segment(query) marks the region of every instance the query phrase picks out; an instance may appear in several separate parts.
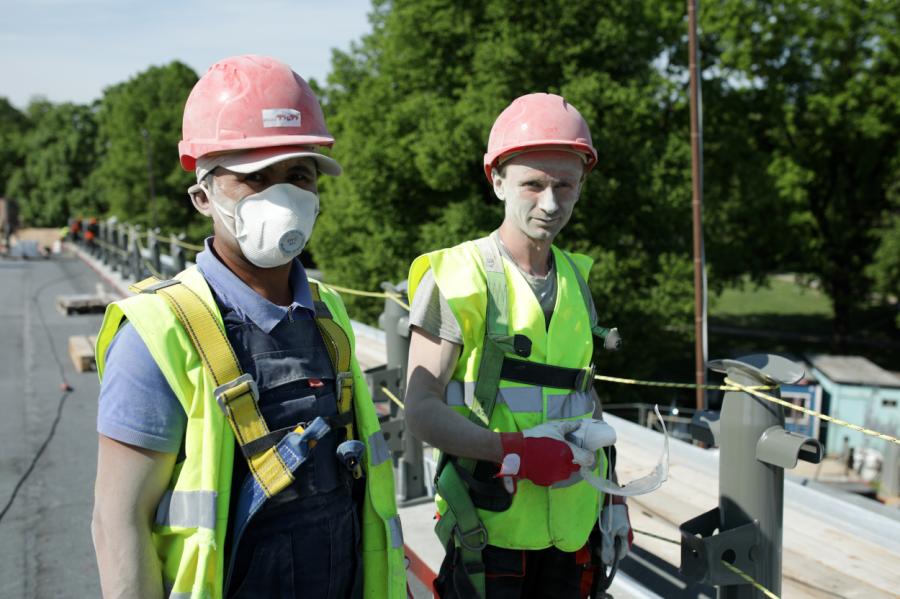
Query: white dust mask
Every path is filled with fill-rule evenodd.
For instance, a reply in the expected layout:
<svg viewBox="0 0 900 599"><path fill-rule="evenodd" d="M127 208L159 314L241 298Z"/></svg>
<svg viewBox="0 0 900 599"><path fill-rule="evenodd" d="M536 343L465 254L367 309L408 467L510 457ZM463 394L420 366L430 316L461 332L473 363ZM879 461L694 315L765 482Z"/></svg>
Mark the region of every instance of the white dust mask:
<svg viewBox="0 0 900 599"><path fill-rule="evenodd" d="M309 240L319 209L319 199L317 194L288 183L274 184L258 193L247 196L239 201L230 209L205 188L214 208L220 215L226 228L237 241L243 254L251 263L262 268L272 268L286 264L299 255Z"/></svg>

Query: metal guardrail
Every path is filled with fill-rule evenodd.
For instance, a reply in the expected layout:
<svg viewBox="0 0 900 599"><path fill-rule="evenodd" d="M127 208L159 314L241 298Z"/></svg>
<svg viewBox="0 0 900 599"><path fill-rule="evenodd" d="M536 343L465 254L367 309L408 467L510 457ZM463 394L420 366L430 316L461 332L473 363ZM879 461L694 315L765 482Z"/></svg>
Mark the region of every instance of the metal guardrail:
<svg viewBox="0 0 900 599"><path fill-rule="evenodd" d="M80 238L72 240L81 243L86 250L124 278L137 281L152 275L162 278L170 278L194 262L187 260L187 253L200 248L186 243L184 232L170 237L161 236L158 229L144 231L140 226L122 223L112 218L92 223L82 219Z"/></svg>

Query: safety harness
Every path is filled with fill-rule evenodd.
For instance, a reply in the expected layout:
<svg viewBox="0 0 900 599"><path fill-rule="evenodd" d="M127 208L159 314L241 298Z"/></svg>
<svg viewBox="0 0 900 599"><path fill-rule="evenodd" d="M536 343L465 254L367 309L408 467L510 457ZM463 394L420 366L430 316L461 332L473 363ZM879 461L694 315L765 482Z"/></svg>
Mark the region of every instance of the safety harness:
<svg viewBox="0 0 900 599"><path fill-rule="evenodd" d="M488 429L495 406L501 379L533 385L587 391L593 383L594 366L578 369L543 364L507 357L511 353L527 359L531 353L532 341L522 334L510 335L508 329L508 300L506 276L499 248L493 239L486 237L474 241L480 255L486 275L487 303L483 347L469 420ZM458 562L480 598L485 598L485 569L481 553L489 541L487 530L479 517L470 490L488 485L476 480L474 474L478 460L455 457L442 453L436 472L435 481L436 492L447 502L447 509L435 525L435 531L442 544L449 549L452 542L458 555ZM591 297L588 285L570 256L566 252L561 252L569 262L579 283L582 297L590 315ZM603 339L610 333L610 329L593 325L591 333Z"/></svg>
<svg viewBox="0 0 900 599"><path fill-rule="evenodd" d="M131 286L133 292L156 294L165 299L190 337L206 369L217 386L214 392L216 400L231 428L248 465L259 492L251 493L256 499L250 513L245 515L247 521L267 498L273 497L294 482L294 472L306 458L307 449L315 446L315 441L332 429L345 427L348 439L353 439L353 380L351 372L352 351L349 338L321 300L318 282L309 281L316 313L315 322L325 342L335 372L338 397L338 417L323 420L320 424L304 423L285 429L270 431L258 407L259 393L255 382L249 373L243 373L223 326L212 310L194 291L177 279L162 280L150 277Z"/></svg>

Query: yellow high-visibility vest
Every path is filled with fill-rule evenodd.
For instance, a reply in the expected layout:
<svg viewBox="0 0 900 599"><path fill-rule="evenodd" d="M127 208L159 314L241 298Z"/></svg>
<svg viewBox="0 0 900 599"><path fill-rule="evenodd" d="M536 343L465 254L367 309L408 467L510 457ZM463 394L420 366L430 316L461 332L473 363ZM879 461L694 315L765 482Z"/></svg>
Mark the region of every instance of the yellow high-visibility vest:
<svg viewBox="0 0 900 599"><path fill-rule="evenodd" d="M509 335L525 335L531 340L530 362L590 371L593 349L590 317L573 265L587 278L593 261L588 256L567 254L552 246L557 273L557 299L549 327L545 325L544 313L532 289L515 265L503 258L507 292L507 318ZM540 549L552 546L571 553L584 546L598 517L600 494L575 474L571 479L550 487L537 486L527 480L519 481L510 508L501 511L478 509L478 515L488 532L488 542L495 546L520 549ZM409 294L412 299L422 278L428 270L432 270L436 284L452 311L462 332L463 346L444 399L453 409L468 417L478 378L484 343L487 296L485 267L476 242L470 242L426 254L413 261L409 277ZM592 417L594 406L591 391L528 385L501 379L489 427L496 432L523 431L548 421ZM603 453L599 452L601 459L597 468L605 473L606 465ZM443 514L448 506L438 498L438 511ZM508 358L523 359L521 355L507 354Z"/></svg>
<svg viewBox="0 0 900 599"><path fill-rule="evenodd" d="M217 599L223 596L225 558L224 551L229 513L235 438L212 393L217 386L204 366L193 341L168 303L155 293L142 293L109 305L97 339L96 357L98 372L102 380L107 348L126 318L139 334L188 415L184 445L185 459L175 466L168 489L158 510L152 532L152 541L161 563L164 581L169 597ZM351 362L356 437L365 443L366 492L362 508L362 558L365 598L399 598L407 596L402 533L395 500L392 463L364 377L354 356ZM175 277L201 299L224 331L222 319L206 281L196 267L191 267ZM338 293L311 281L334 320L349 337L352 349L355 343L350 321Z"/></svg>

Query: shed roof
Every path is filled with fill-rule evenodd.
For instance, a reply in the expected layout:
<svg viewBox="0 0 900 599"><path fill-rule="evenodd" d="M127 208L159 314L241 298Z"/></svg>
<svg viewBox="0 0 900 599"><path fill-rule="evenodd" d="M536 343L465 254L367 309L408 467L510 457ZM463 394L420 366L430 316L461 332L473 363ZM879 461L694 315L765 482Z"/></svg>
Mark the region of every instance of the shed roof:
<svg viewBox="0 0 900 599"><path fill-rule="evenodd" d="M900 387L900 377L884 369L862 356L845 356L819 354L808 356L811 365L833 381L839 383L871 386Z"/></svg>

